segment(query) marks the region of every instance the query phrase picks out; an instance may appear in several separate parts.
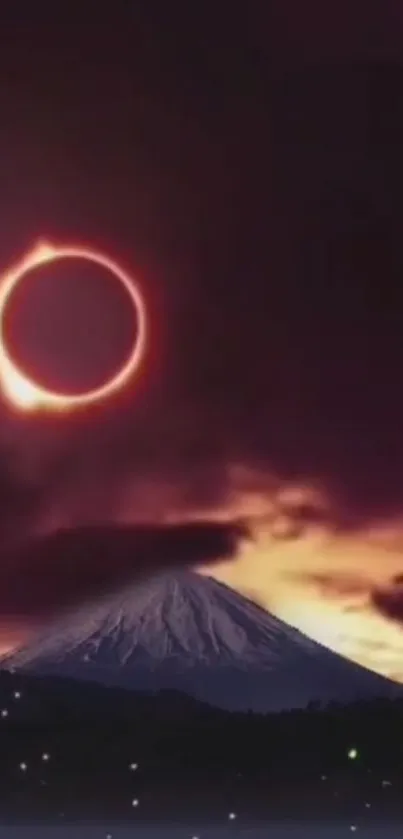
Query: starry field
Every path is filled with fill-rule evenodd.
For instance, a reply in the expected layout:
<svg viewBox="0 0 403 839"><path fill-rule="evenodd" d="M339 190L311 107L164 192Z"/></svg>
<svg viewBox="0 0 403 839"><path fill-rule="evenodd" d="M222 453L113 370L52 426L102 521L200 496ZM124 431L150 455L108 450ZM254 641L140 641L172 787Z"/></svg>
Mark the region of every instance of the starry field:
<svg viewBox="0 0 403 839"><path fill-rule="evenodd" d="M61 680L4 673L0 675L0 838L86 837L164 839L222 839L232 837L335 837L351 835L401 837L403 824L402 778L403 748L399 736L403 719L402 701L379 700L342 707L334 703L323 709L313 706L307 710L268 715L230 713L216 710L176 693L136 696L129 693Z"/></svg>

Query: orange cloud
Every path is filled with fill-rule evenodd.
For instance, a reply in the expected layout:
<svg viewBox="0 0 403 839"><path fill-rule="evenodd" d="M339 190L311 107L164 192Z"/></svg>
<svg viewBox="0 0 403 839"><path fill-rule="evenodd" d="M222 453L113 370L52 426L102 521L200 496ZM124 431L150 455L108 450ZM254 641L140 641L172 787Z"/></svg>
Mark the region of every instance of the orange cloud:
<svg viewBox="0 0 403 839"><path fill-rule="evenodd" d="M213 569L214 576L250 597L277 616L335 651L377 672L403 682L403 629L380 604L374 593L388 586L394 576L403 573L403 522L399 519L378 522L364 529L343 528L337 507L321 488L272 482L267 491L258 480L254 488L251 473L248 488L233 492L230 506L231 514L246 515L253 537L240 545L235 561L219 563Z"/></svg>

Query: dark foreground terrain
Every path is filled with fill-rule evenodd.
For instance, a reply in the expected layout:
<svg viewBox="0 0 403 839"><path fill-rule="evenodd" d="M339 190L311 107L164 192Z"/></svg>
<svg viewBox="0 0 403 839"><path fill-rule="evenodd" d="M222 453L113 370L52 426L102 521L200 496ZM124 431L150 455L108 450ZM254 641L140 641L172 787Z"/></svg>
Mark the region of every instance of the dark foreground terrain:
<svg viewBox="0 0 403 839"><path fill-rule="evenodd" d="M0 824L90 822L153 825L199 825L193 835L200 835L200 825L220 824L229 829L254 824L323 824L367 828L381 824L403 824L403 702L382 700L342 707L337 705L271 715L235 714L211 708L180 694L141 695L54 679L39 679L2 672L0 682Z"/></svg>

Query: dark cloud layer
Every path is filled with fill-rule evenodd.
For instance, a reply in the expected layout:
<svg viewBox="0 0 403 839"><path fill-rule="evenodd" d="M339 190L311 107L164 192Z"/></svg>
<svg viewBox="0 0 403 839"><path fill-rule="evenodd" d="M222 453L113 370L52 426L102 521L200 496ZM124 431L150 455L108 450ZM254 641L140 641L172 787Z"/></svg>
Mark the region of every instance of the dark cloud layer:
<svg viewBox="0 0 403 839"><path fill-rule="evenodd" d="M375 589L372 594L372 601L377 610L384 616L400 624L403 624L403 582L402 575L397 575L391 582L389 586Z"/></svg>
<svg viewBox="0 0 403 839"><path fill-rule="evenodd" d="M125 584L165 570L179 570L233 557L241 540L248 532L240 522L227 525L208 522L198 522L180 526L123 528L106 527L61 531L53 536L38 540L16 552L3 556L0 574L0 614L25 622L42 620L60 611L74 607L82 602Z"/></svg>

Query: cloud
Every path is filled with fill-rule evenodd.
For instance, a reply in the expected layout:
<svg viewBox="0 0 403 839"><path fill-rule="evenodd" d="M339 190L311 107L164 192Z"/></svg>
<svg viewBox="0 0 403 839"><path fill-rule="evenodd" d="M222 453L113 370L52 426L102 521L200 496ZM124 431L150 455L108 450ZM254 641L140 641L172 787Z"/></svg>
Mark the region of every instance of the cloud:
<svg viewBox="0 0 403 839"><path fill-rule="evenodd" d="M398 574L393 577L391 581L387 586L375 588L372 592L371 598L374 606L380 614L391 620L403 625L403 574Z"/></svg>
<svg viewBox="0 0 403 839"><path fill-rule="evenodd" d="M201 563L207 565L219 560L230 560L235 554L241 540L247 536L247 530L241 522L224 523L199 521L180 525L155 526L83 528L55 533L51 536L41 538L21 549L3 557L0 572L0 617L9 616L22 622L36 622L114 589L164 570L168 571L191 567Z"/></svg>
<svg viewBox="0 0 403 839"><path fill-rule="evenodd" d="M351 596L364 595L368 594L370 587L370 581L365 577L351 571L350 573L346 572L338 572L337 569L332 569L327 572L297 573L292 573L288 575L290 580L303 586L315 588L323 597L328 598L344 599Z"/></svg>

